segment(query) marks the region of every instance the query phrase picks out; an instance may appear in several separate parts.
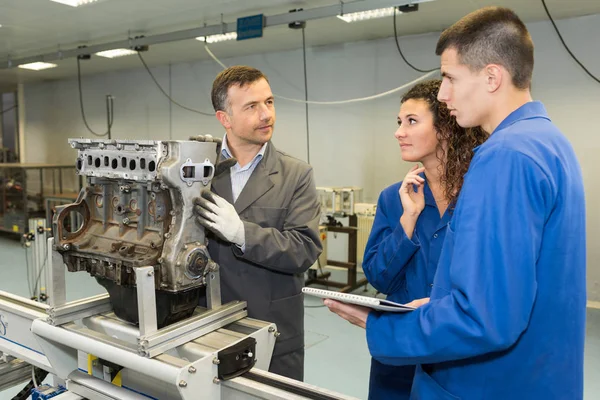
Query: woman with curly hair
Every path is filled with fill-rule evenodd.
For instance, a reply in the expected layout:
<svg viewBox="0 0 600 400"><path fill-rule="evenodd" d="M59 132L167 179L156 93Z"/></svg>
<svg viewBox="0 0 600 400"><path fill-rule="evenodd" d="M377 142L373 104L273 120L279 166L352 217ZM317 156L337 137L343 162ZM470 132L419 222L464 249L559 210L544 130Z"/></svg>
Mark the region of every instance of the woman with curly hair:
<svg viewBox="0 0 600 400"><path fill-rule="evenodd" d="M395 134L400 146L403 161L421 163L412 167L403 180L383 190L379 197L374 224L365 251L363 269L370 283L390 300L401 303L407 303L414 300L429 297L447 226L475 148L484 142L488 136L482 129L461 129L444 104L436 99L442 80L432 80L417 84L403 96L398 117L398 128ZM372 359L369 389L369 399L409 399L416 366L389 366Z"/></svg>

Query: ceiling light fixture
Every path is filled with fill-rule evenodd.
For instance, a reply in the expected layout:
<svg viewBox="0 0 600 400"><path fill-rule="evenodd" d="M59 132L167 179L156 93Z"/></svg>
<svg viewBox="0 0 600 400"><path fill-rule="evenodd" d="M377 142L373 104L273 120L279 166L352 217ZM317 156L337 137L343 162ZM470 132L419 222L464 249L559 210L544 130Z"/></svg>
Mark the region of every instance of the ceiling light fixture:
<svg viewBox="0 0 600 400"><path fill-rule="evenodd" d="M99 56L107 58L114 58L131 55L137 54L137 51L123 48L119 49L115 49L94 53L98 56Z"/></svg>
<svg viewBox="0 0 600 400"><path fill-rule="evenodd" d="M202 41L210 44L211 43L215 43L229 40L233 40L237 39L237 32L228 32L230 33L212 35L204 37L197 37L196 40Z"/></svg>
<svg viewBox="0 0 600 400"><path fill-rule="evenodd" d="M394 7L384 8L378 9L359 12L345 14L341 15L337 15L337 19L338 18L348 23L362 21L366 20L386 17L394 15ZM402 14L402 11L398 11L398 13Z"/></svg>
<svg viewBox="0 0 600 400"><path fill-rule="evenodd" d="M31 63L18 65L19 68L33 70L39 71L40 70L57 67L57 65L52 63L38 62L33 62L35 63Z"/></svg>
<svg viewBox="0 0 600 400"><path fill-rule="evenodd" d="M100 1L98 0L50 0L50 1L59 3L73 7L77 7L90 4L93 3Z"/></svg>

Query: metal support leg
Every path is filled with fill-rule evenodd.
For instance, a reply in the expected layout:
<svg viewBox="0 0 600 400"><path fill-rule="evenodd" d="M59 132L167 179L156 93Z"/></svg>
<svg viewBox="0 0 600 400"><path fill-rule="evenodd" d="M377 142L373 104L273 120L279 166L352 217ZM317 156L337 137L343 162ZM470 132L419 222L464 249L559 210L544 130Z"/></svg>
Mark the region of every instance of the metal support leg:
<svg viewBox="0 0 600 400"><path fill-rule="evenodd" d="M219 267L216 263L212 262L209 266L210 270L206 277L207 285L207 308L210 310L217 308L221 306L221 291Z"/></svg>
<svg viewBox="0 0 600 400"><path fill-rule="evenodd" d="M31 218L29 221L29 232L33 233L35 238L32 245L34 266L34 273L32 278L32 282L35 290L33 294L38 301L41 301L42 288L46 287L46 276L43 271L48 262L47 239L46 222L44 218Z"/></svg>
<svg viewBox="0 0 600 400"><path fill-rule="evenodd" d="M47 197L44 201L45 205L45 209L46 223L48 227L51 227L52 225L52 219L51 206L51 202Z"/></svg>
<svg viewBox="0 0 600 400"><path fill-rule="evenodd" d="M49 305L54 308L62 306L66 303L66 291L65 270L66 268L63 261L62 255L55 250L53 250L54 244L54 238L49 238L47 247L49 267L48 270L49 272L47 282L48 283L47 288L49 300Z"/></svg>
<svg viewBox="0 0 600 400"><path fill-rule="evenodd" d="M27 273L32 275L31 279L28 283L30 286L31 294L32 298L39 299L39 295L34 283L36 279L38 273L41 266L41 261L39 257L40 251L40 244L36 237L36 218L30 218L28 222L28 230L25 231L31 233L35 236L34 237L33 241L29 243L31 245L27 251L31 254L32 266L32 271ZM29 265L26 266L29 268Z"/></svg>
<svg viewBox="0 0 600 400"><path fill-rule="evenodd" d="M155 293L154 268L150 266L149 267L135 268L137 292L139 323L140 336L143 337L157 331L156 298Z"/></svg>
<svg viewBox="0 0 600 400"><path fill-rule="evenodd" d="M63 261L62 255L57 251L53 250L54 238L49 238L47 242L48 260L48 271L47 286L48 302L49 306L47 310L48 317L47 321L53 325L59 325L97 314L110 311L112 308L108 294L99 295L66 303L66 267Z"/></svg>

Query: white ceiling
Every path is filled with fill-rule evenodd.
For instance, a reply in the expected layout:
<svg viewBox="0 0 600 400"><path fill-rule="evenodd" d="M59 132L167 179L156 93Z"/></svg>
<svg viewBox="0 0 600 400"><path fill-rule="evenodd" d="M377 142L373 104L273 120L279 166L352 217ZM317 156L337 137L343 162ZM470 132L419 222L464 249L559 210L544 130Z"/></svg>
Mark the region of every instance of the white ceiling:
<svg viewBox="0 0 600 400"><path fill-rule="evenodd" d="M90 45L122 40L142 34L147 36L216 24L221 21L221 12L225 22L233 22L239 17L262 13L268 16L285 13L294 8L310 9L340 3L335 0L104 0L95 4L74 8L46 0L0 0L0 63L4 64L7 60L75 48L80 45ZM401 36L442 30L466 14L478 8L491 5L501 5L514 9L525 22L547 19L541 0L438 0L421 4L418 12L398 16L398 32ZM390 18L348 24L336 18L307 21L306 38L308 47L372 39L393 36L393 27ZM233 41L214 44L210 47L220 58L255 53L262 53L301 47L301 34L284 26L266 27L263 38L239 42ZM209 58L200 42L192 40L153 45L143 56L150 66ZM75 58L56 61L58 68L42 71L29 71L15 68L0 70L0 89L13 86L17 83L74 77L77 71ZM555 20L559 19L600 13L600 0L545 0ZM81 66L84 74L140 67L140 61L135 55L116 59L93 58Z"/></svg>

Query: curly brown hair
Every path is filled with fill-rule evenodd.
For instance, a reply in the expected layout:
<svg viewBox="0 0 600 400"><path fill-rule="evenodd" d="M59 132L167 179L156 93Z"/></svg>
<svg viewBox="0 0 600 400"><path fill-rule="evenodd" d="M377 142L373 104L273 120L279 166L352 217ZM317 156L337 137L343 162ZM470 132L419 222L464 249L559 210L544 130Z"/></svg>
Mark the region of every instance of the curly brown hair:
<svg viewBox="0 0 600 400"><path fill-rule="evenodd" d="M401 104L411 99L426 101L434 118L434 127L438 138L437 153L440 163L441 184L444 189L444 194L449 203L449 208L453 209L457 199L474 152L474 148L485 142L489 135L482 128L463 128L458 125L455 118L451 116L449 111L444 103L438 101L437 97L442 81L437 79L419 83L410 89L401 99ZM447 151L442 147L443 142L447 142Z"/></svg>

